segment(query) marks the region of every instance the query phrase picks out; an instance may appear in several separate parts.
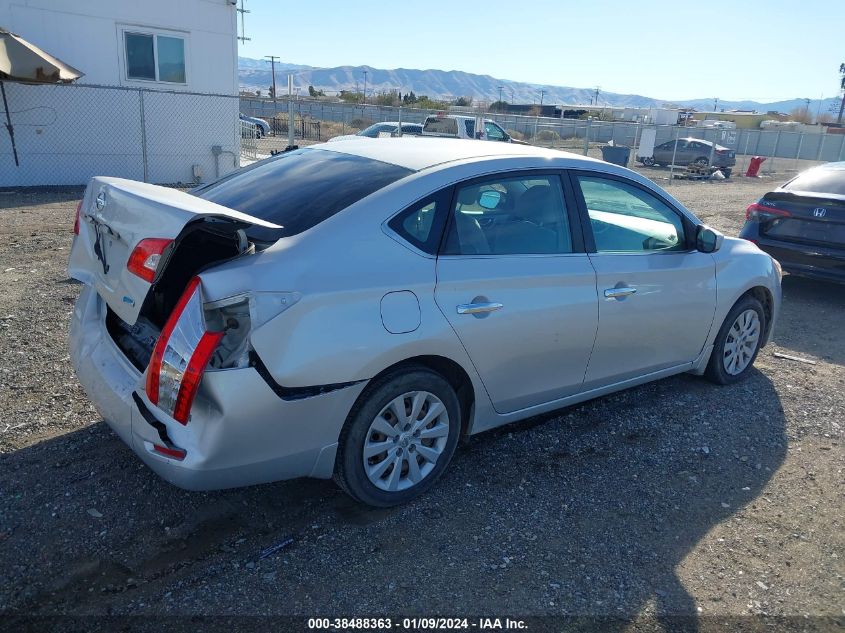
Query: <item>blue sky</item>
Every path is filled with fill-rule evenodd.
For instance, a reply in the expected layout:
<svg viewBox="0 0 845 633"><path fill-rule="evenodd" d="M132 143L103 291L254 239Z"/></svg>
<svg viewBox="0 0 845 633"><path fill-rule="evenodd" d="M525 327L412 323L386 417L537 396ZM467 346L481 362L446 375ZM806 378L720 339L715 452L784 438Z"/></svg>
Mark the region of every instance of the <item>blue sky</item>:
<svg viewBox="0 0 845 633"><path fill-rule="evenodd" d="M240 55L257 58L274 53L284 61L316 66L369 65L374 67L458 70L533 83L579 87L601 86L603 90L668 99L716 97L727 100L750 99L765 102L798 97L816 98L837 96L839 63L845 62L845 0L705 2L630 0L531 1L393 2L325 0L294 2L287 0L246 0L246 34L252 40L241 45Z"/></svg>

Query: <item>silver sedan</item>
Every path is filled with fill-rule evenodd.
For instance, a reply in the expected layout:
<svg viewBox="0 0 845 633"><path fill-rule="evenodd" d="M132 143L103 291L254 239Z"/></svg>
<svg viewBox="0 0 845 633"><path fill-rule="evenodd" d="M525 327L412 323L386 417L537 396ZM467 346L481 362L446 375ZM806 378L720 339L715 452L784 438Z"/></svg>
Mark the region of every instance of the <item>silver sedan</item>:
<svg viewBox="0 0 845 633"><path fill-rule="evenodd" d="M677 373L690 372L724 385L743 379L772 331L782 297L778 264L749 241L723 237L650 181L629 170L592 159L533 147L431 138L361 139L287 151L190 193L114 178L93 178L79 207L69 270L84 286L72 319L70 347L78 377L106 421L146 464L173 484L190 489L224 488L297 477L333 478L355 499L378 507L406 502L430 488L445 470L461 437Z"/></svg>

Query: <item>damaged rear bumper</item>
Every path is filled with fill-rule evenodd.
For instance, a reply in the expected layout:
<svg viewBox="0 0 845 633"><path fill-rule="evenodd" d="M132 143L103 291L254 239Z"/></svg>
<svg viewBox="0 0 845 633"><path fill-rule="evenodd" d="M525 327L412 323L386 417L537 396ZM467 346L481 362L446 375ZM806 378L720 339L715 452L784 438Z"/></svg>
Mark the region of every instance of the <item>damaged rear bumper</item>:
<svg viewBox="0 0 845 633"><path fill-rule="evenodd" d="M360 383L311 397L286 401L276 394L253 367L205 372L188 424L181 425L149 402L144 391L144 377L124 356L107 332L104 320L104 303L90 286L84 285L72 318L70 337L70 356L80 382L104 419L150 468L169 482L186 489L205 490L235 487L306 476L327 478L332 476L339 433L348 413L366 383ZM155 445L162 445L162 426L169 444L186 452L183 460L156 453Z"/></svg>

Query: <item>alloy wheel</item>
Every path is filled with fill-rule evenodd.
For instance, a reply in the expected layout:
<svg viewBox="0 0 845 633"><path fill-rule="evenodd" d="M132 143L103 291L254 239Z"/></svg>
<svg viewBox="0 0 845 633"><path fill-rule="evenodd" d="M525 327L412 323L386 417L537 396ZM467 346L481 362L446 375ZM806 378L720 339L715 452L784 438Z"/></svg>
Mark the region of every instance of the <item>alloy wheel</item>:
<svg viewBox="0 0 845 633"><path fill-rule="evenodd" d="M449 434L449 417L446 407L438 397L428 391L414 391L402 394L389 402L372 421L366 435L362 454L365 473L372 484L382 490L393 492L408 489L418 484L433 471L438 459L446 447Z"/></svg>
<svg viewBox="0 0 845 633"><path fill-rule="evenodd" d="M760 320L756 310L748 309L738 315L728 331L723 350L723 365L726 372L732 375L737 375L741 373L747 368L754 356L760 338L761 328Z"/></svg>

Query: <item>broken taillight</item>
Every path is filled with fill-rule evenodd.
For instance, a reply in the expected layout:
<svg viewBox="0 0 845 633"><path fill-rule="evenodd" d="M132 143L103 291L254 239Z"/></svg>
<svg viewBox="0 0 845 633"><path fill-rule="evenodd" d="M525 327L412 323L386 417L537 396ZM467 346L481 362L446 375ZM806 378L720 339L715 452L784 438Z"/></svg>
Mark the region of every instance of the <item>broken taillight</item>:
<svg viewBox="0 0 845 633"><path fill-rule="evenodd" d="M204 320L200 281L199 277L194 277L187 286L161 332L154 348L147 372L146 390L149 400L182 424L187 424L190 411L202 376L213 353L225 333L208 331Z"/></svg>
<svg viewBox="0 0 845 633"><path fill-rule="evenodd" d="M164 238L147 238L140 241L133 250L127 262L127 269L134 274L151 283L154 280L157 269L163 253L173 240Z"/></svg>

